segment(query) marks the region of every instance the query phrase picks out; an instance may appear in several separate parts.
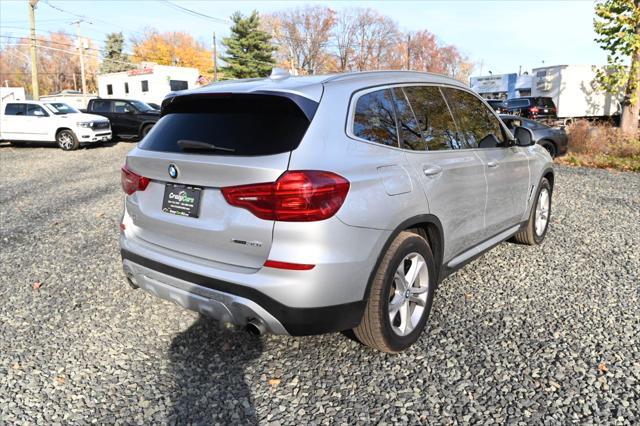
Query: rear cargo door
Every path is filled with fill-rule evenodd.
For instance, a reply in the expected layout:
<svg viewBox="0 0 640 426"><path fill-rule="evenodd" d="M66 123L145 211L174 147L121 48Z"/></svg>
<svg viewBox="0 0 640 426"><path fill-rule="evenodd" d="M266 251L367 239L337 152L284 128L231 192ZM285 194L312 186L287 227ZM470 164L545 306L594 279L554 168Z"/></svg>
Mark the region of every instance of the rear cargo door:
<svg viewBox="0 0 640 426"><path fill-rule="evenodd" d="M126 207L134 225L133 230L135 237L162 249L225 264L250 268L260 268L267 258L271 245L274 221L259 219L247 210L229 205L221 194L221 188L274 181L287 170L291 151L299 145L310 123L315 102L311 101L302 108L293 100L283 95L225 94L221 95L183 97L163 106L163 116L140 144L127 158L127 167L135 173L151 179L146 189L127 196Z"/></svg>

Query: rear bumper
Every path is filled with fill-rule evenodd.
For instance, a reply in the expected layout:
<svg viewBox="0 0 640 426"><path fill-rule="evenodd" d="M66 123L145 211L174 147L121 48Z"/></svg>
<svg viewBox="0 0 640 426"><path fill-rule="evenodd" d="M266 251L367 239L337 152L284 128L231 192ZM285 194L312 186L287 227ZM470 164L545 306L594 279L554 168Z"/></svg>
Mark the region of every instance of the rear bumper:
<svg viewBox="0 0 640 426"><path fill-rule="evenodd" d="M266 329L273 334L308 335L351 329L359 324L365 307L364 301L360 301L338 305L308 308L299 308L286 306L255 289L224 281L173 267L141 256L124 249L121 251L124 272L134 285L160 298L174 302L186 308L217 319L221 322L244 326L251 320L257 320L265 325Z"/></svg>

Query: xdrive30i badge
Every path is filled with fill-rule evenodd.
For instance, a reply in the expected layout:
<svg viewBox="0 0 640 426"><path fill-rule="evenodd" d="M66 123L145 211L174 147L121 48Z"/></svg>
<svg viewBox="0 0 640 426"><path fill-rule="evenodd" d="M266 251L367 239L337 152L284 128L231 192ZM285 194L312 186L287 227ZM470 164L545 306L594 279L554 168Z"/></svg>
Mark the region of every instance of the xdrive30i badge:
<svg viewBox="0 0 640 426"><path fill-rule="evenodd" d="M168 172L170 177L174 179L176 179L178 175L178 171L177 167L173 164L170 164L168 168Z"/></svg>

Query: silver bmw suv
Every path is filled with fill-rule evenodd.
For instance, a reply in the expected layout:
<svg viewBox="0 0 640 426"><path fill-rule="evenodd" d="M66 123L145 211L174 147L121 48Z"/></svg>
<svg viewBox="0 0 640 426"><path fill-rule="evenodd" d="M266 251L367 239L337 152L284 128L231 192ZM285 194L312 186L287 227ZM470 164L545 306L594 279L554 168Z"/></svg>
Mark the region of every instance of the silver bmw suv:
<svg viewBox="0 0 640 426"><path fill-rule="evenodd" d="M353 329L360 342L385 352L400 352L417 340L426 324L438 283L455 270L506 239L533 245L542 243L548 227L554 176L551 159L544 149L533 143L530 129L516 128L513 136L486 102L455 80L432 74L393 71L298 77L275 74L272 78L227 82L168 95L162 106L162 117L142 142L130 152L122 169L122 184L126 197L120 240L124 271L131 285L226 323L245 326L257 333L304 335Z"/></svg>

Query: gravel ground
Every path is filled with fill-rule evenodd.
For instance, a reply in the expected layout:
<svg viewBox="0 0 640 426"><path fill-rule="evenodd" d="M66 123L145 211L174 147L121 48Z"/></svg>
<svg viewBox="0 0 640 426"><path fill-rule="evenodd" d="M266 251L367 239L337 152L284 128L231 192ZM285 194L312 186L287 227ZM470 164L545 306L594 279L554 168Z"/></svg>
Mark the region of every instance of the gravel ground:
<svg viewBox="0 0 640 426"><path fill-rule="evenodd" d="M174 423L362 423L382 420L388 423L534 423L565 424L569 422L640 424L640 231L640 175L574 168L558 168L552 226L543 247L533 248L504 243L446 280L437 293L428 329L415 347L394 357L367 349L339 333L301 338L270 336L258 339L244 332L218 328L217 323L128 287L122 278L117 240L122 199L118 170L132 144L120 144L66 153L54 148L16 148L0 145L1 180L0 336L0 423Z"/></svg>

